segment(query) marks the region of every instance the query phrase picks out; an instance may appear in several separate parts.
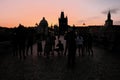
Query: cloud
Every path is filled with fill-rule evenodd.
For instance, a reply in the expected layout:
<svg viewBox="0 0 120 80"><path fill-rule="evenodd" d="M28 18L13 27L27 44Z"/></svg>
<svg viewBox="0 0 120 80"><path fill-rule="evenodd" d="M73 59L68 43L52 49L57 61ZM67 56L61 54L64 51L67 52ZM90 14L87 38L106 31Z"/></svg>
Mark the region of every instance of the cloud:
<svg viewBox="0 0 120 80"><path fill-rule="evenodd" d="M114 14L115 14L119 13L117 12L120 11L120 9L118 8L114 8L110 9L110 12ZM109 10L105 10L101 12L103 13L101 14L107 14Z"/></svg>
<svg viewBox="0 0 120 80"><path fill-rule="evenodd" d="M90 17L86 20L92 20L101 18L98 16L92 16L94 17Z"/></svg>

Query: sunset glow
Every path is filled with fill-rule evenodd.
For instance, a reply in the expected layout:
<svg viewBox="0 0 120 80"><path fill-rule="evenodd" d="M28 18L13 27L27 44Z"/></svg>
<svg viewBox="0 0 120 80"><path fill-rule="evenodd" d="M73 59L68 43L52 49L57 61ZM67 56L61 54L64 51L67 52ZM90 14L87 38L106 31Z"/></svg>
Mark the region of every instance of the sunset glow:
<svg viewBox="0 0 120 80"><path fill-rule="evenodd" d="M84 23L86 23L86 25L104 25L104 21L106 20L106 15L109 10L111 10L112 20L113 18L114 24L120 25L120 11L119 13L120 4L119 6L120 0L0 0L0 13L1 11L0 18L0 26L7 27L14 27L21 23L22 24L26 26L35 26L36 23L39 23L43 16L44 17L45 17L49 24L49 26L51 25L58 24L58 19L60 16L61 11L64 11L66 17L67 15L68 17L68 24L71 25L75 24L76 25L81 25Z"/></svg>

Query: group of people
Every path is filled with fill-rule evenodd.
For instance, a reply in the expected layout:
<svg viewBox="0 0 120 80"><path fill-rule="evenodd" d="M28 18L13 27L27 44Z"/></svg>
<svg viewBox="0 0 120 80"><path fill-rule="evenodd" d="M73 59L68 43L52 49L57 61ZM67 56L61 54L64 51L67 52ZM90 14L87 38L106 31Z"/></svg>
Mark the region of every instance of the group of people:
<svg viewBox="0 0 120 80"><path fill-rule="evenodd" d="M30 49L31 56L33 54L33 50L34 38L34 33L33 35L34 31L30 29L26 29L24 26L20 25L19 26L19 27L14 29L12 36L12 41L11 39L12 47L13 55L16 56L18 56L21 60L23 58L24 60L26 57L26 55L27 57Z"/></svg>
<svg viewBox="0 0 120 80"><path fill-rule="evenodd" d="M78 52L79 57L80 56L84 56L86 52L87 53L89 53L87 54L93 56L92 41L93 41L92 37L90 33L83 33L72 31L67 32L64 36L64 38L66 41L65 47L63 44L61 40L60 41L60 36L58 36L58 39L56 39L56 38L53 34L49 33L50 34L46 37L44 49L42 49L42 41L38 40L37 47L38 45L37 49L38 51L38 55L42 55L42 51L46 57L48 58L51 56L49 55L54 55L54 52L57 52L58 56L64 56L62 55L66 56L67 54L68 58L68 63L69 65L73 65L75 62L75 57ZM55 40L58 40L57 42L58 42L55 46Z"/></svg>
<svg viewBox="0 0 120 80"><path fill-rule="evenodd" d="M65 54L64 52L65 56L67 51L68 51L68 65L69 65L73 66L75 63L75 57L78 49L78 51L79 56L84 56L86 52L87 53L89 53L87 54L93 56L92 42L93 40L91 34L87 32L85 33L76 32L73 30L71 31L69 31L65 36L66 43L65 50Z"/></svg>
<svg viewBox="0 0 120 80"><path fill-rule="evenodd" d="M12 45L13 43L13 54L19 56L20 58L24 58L29 55L29 51L30 52L32 56L33 52L33 44L36 43L37 43L37 55L39 56L43 55L47 57L48 58L49 58L51 54L52 55L54 56L55 52L56 54L57 52L58 56L64 56L62 55L66 56L67 54L68 58L68 65L72 65L71 66L75 64L75 57L77 52L79 56L84 56L86 52L87 53L89 53L87 54L93 56L92 43L92 39L93 41L91 34L89 33L84 33L76 32L72 30L67 32L64 36L64 40L66 40L65 47L63 44L61 39L60 41L60 36L58 36L58 39L55 38L57 38L53 33L49 32L44 41L45 41L44 50L43 48L42 41L43 41L40 34L33 34L35 33L31 30L26 31L21 25L20 27L16 29L16 33L13 36ZM55 44L56 41L54 40L59 40L57 42L59 43Z"/></svg>

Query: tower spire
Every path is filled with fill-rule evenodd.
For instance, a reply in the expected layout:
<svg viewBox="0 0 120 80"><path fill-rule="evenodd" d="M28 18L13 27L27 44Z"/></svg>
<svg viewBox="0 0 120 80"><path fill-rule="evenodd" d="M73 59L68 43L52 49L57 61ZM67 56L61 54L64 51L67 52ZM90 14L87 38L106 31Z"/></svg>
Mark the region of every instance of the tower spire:
<svg viewBox="0 0 120 80"><path fill-rule="evenodd" d="M62 35L68 30L68 19L66 15L66 18L63 11L62 10L59 20L59 34Z"/></svg>
<svg viewBox="0 0 120 80"><path fill-rule="evenodd" d="M64 12L62 10L61 14L61 18L64 18Z"/></svg>
<svg viewBox="0 0 120 80"><path fill-rule="evenodd" d="M108 20L111 20L111 14L109 9L108 16Z"/></svg>
<svg viewBox="0 0 120 80"><path fill-rule="evenodd" d="M113 19L112 21L111 16L110 9L107 15L107 20L105 22L105 26L112 26L113 24Z"/></svg>

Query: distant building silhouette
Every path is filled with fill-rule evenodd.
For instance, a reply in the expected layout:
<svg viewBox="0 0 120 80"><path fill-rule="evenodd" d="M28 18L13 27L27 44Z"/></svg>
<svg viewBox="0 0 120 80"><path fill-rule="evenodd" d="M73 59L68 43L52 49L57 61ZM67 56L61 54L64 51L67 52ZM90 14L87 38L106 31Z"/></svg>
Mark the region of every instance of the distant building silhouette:
<svg viewBox="0 0 120 80"><path fill-rule="evenodd" d="M103 26L89 26L89 30L92 35L94 38L94 42L100 43L101 46L101 43L104 47L105 48L110 50L114 49L115 51L118 47L118 51L120 48L119 49L120 45L119 41L120 39L118 36L119 35L120 36L120 25L115 25L113 24L113 20L111 19L111 15L110 10L107 15L107 20L105 21L105 25Z"/></svg>
<svg viewBox="0 0 120 80"><path fill-rule="evenodd" d="M65 18L64 16L64 12L61 12L61 15L59 19L59 31L60 35L65 33L66 30L67 32L68 26L68 20L67 15Z"/></svg>
<svg viewBox="0 0 120 80"><path fill-rule="evenodd" d="M109 10L107 17L107 21L106 19L105 24L106 27L113 26L113 20L111 18L111 14Z"/></svg>
<svg viewBox="0 0 120 80"><path fill-rule="evenodd" d="M46 19L45 18L44 16L43 18L40 22L37 29L38 29L38 33L42 34L42 36L44 39L46 35L47 37L48 33L48 23Z"/></svg>

